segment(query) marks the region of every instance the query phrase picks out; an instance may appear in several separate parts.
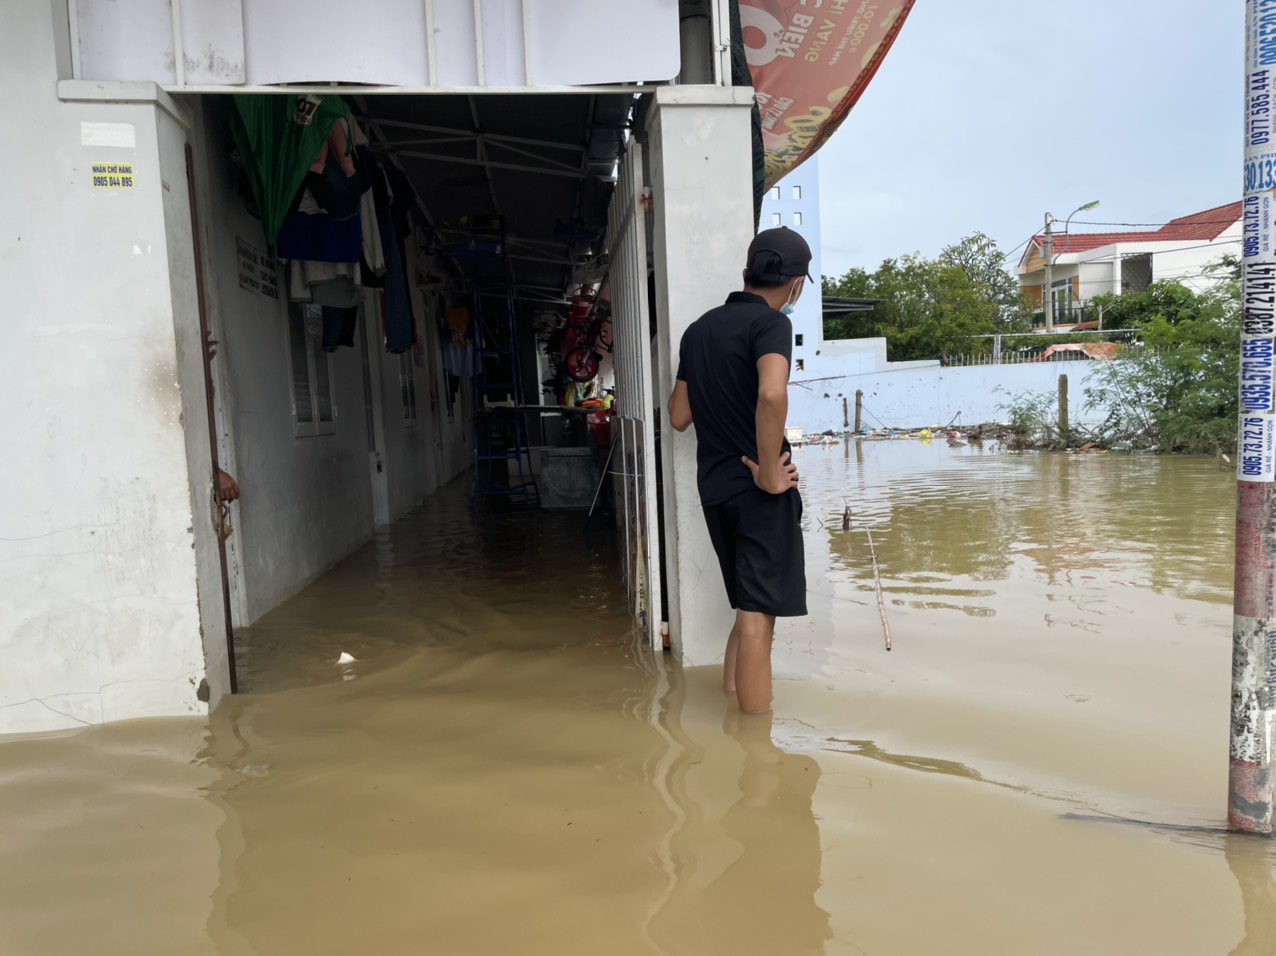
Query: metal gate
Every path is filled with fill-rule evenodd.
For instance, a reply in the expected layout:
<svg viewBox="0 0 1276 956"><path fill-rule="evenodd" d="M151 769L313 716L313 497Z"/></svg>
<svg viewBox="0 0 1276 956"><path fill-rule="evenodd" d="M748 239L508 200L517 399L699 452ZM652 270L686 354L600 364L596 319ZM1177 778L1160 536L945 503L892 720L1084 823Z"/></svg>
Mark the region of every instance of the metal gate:
<svg viewBox="0 0 1276 956"><path fill-rule="evenodd" d="M620 164L616 189L610 207L607 237L616 383L612 468L618 502L622 505L625 580L634 619L653 648L662 648L660 579L655 452L655 402L652 371L652 344L648 291L648 247L642 146L632 141Z"/></svg>

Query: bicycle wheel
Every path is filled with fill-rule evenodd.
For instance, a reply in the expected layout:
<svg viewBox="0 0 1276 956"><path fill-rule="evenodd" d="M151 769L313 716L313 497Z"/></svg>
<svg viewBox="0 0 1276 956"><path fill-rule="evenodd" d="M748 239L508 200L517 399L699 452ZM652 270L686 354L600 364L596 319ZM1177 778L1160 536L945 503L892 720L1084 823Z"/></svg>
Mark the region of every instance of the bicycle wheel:
<svg viewBox="0 0 1276 956"><path fill-rule="evenodd" d="M581 347L571 349L564 358L564 363L568 376L574 381L583 383L588 382L597 376L599 369L599 356L591 350Z"/></svg>

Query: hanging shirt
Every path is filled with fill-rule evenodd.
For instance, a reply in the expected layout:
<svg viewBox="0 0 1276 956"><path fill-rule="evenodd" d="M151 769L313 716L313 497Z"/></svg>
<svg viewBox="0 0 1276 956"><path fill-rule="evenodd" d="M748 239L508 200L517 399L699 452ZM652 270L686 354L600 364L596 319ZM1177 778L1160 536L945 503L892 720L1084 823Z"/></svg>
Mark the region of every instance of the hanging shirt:
<svg viewBox="0 0 1276 956"><path fill-rule="evenodd" d="M339 96L298 95L233 95L229 118L232 136L259 212L268 245L273 247L284 219L294 202L310 167L323 149L335 124L349 115L349 108Z"/></svg>

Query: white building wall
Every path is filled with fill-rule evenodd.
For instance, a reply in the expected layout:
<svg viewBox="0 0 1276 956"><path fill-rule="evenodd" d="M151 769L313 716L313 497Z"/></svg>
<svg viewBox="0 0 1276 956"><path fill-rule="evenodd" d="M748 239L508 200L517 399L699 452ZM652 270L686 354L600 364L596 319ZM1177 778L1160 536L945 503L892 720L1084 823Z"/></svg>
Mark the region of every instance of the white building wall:
<svg viewBox="0 0 1276 956"><path fill-rule="evenodd" d="M205 712L195 693L205 673L196 578L192 500L207 493L189 485L174 307L170 270L176 267L165 231L165 192L184 196L183 183L164 183L160 152L171 150L167 128L161 145L155 104L59 103L54 10L49 0L9 0L0 32L0 74L6 86L6 127L16 145L8 161L15 193L0 221L0 278L7 291L4 349L0 350L0 431L6 467L0 469L0 657L0 733L45 731L107 720ZM136 183L131 189L93 189L93 162L133 163Z"/></svg>
<svg viewBox="0 0 1276 956"><path fill-rule="evenodd" d="M416 418L412 421L405 416L401 389L400 358L378 349L373 354L379 357L382 402L384 410L384 455L388 477L389 519L393 520L421 503L422 499L465 472L471 463L471 422L472 380L463 380L450 417L447 411L446 385L439 340L438 317L434 301L413 284L412 294L418 322L421 365L413 354L411 370L415 380ZM413 242L407 243L407 275L416 276L417 253Z"/></svg>
<svg viewBox="0 0 1276 956"><path fill-rule="evenodd" d="M212 335L219 343L215 366L222 430L227 436L226 467L238 481L242 495L232 514L241 625L251 623L366 540L373 528L362 363L357 349L340 349L329 357L337 412L335 434L295 437L287 317L282 274L278 300L240 287L237 240L241 238L263 252L266 246L259 221L250 216L236 191L237 175L230 161L230 141L219 109L204 110L202 147L196 160L207 167L208 194L201 198L201 215L206 224Z"/></svg>
<svg viewBox="0 0 1276 956"><path fill-rule="evenodd" d="M657 320L655 391L662 407L671 390L675 371L671 360L688 325L741 286L747 248L753 234L750 128L751 90L744 88L687 87L657 89L649 123ZM718 563L708 538L697 489L694 427L684 434L675 433L662 411L664 532L672 645L686 665L707 665L721 660L732 621Z"/></svg>
<svg viewBox="0 0 1276 956"><path fill-rule="evenodd" d="M102 81L148 79L165 84L220 86L340 82L415 87L547 87L673 79L680 66L679 9L671 0L536 0L482 0L480 33L476 31L475 6L467 1L424 4L418 0L377 0L362 16L343 6L299 0L205 0L185 3L177 30L170 0L68 0L76 6L82 78ZM599 37L624 37L623 43L599 42ZM175 33L181 38L181 55L176 51Z"/></svg>
<svg viewBox="0 0 1276 956"><path fill-rule="evenodd" d="M200 202L205 223L211 322L219 346L217 360L219 417L225 437L224 464L239 482L243 497L232 509L234 572L238 623L251 623L365 542L378 524L394 520L465 468L469 418L460 409L452 423L435 421L428 362L441 371L441 357L423 297L416 291L423 365L412 362L417 414L413 422L405 418L399 355L384 352L377 292L368 291L362 323L353 348L340 348L329 355L337 414L334 434L297 437L294 432L286 302L281 274L279 300L239 287L237 238L265 251L260 223L249 214L236 190L237 174L229 158L232 146L220 109L202 109L200 164L206 168L207 195ZM363 351L368 350L370 386L380 404L381 428L369 434ZM384 485L384 512L376 513L374 484ZM416 275L409 258L408 276Z"/></svg>
<svg viewBox="0 0 1276 956"><path fill-rule="evenodd" d="M1209 245L1157 253L1153 258L1153 277L1155 281L1176 280L1198 292L1204 292L1228 278L1225 271L1209 268L1220 263L1227 254L1239 257L1241 249L1242 225L1239 221Z"/></svg>
<svg viewBox="0 0 1276 956"><path fill-rule="evenodd" d="M283 305L238 287L236 236L262 247L259 225L242 210L222 133L209 134L199 101L177 104L150 83L101 90L91 84L59 84L71 68L64 7L54 0L14 0L0 32L0 70L9 90L9 130L21 144L9 164L21 190L0 223L0 278L10 291L6 348L0 352L0 395L6 411L0 430L9 467L0 471L0 492L8 504L0 518L0 651L8 663L0 674L0 734L39 732L120 719L202 713L228 689L228 657L216 535L208 420L184 146L193 140L209 322L219 343L214 368L221 460L240 482L243 498L232 510L232 581L237 622L251 621L372 535L374 522L361 354L347 348L331 358L339 416L335 436L294 438ZM465 468L468 416L463 403L451 424L434 424L429 373L439 353L432 337L416 375L421 425L386 439L388 467L394 467L396 514ZM93 163L132 164L132 186L94 188ZM397 357L376 353L372 367L393 370L397 402Z"/></svg>
<svg viewBox="0 0 1276 956"><path fill-rule="evenodd" d="M800 426L814 417L813 397L815 385L804 384L845 370L843 363L829 351L823 337L821 278L822 274L818 158L813 157L788 175L765 195L759 229L766 229L781 225L794 229L808 241L813 255L810 270L813 282L808 283L791 316L795 336L790 378L788 423Z"/></svg>

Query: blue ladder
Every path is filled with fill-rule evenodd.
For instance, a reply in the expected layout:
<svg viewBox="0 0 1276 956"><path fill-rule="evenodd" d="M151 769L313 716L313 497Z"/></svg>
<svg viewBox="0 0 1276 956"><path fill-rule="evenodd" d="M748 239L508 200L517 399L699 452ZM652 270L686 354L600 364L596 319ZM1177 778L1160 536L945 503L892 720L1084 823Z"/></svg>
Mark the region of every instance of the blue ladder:
<svg viewBox="0 0 1276 956"><path fill-rule="evenodd" d="M504 277L493 282L476 278L474 282L474 317L476 368L474 380L474 458L471 509L480 497L503 497L528 506L539 503L539 492L531 465L531 455L523 409L524 400L523 381L512 280L501 242Z"/></svg>

